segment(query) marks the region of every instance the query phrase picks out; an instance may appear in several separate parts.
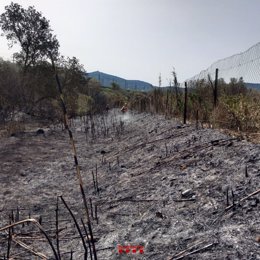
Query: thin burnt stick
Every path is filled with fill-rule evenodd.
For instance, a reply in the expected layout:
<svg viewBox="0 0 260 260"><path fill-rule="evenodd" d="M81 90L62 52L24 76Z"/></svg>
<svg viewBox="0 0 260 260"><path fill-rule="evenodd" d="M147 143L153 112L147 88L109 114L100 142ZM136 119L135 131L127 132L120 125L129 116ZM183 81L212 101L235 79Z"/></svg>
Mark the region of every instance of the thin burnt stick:
<svg viewBox="0 0 260 260"><path fill-rule="evenodd" d="M247 196L241 199L240 202L242 202L247 199L259 193L260 193L260 189L258 189L258 190L252 193L251 193Z"/></svg>
<svg viewBox="0 0 260 260"><path fill-rule="evenodd" d="M45 259L43 260L47 259L47 256L35 250L34 249L23 242L19 240L18 240L16 236L12 236L12 239L16 244L25 249L36 256L42 258L40 259Z"/></svg>
<svg viewBox="0 0 260 260"><path fill-rule="evenodd" d="M95 204L95 218L98 225L98 221L97 210L97 204Z"/></svg>
<svg viewBox="0 0 260 260"><path fill-rule="evenodd" d="M251 193L245 197L240 200L239 199L239 203L240 203L253 196L259 193L260 193L260 189L256 190L255 192ZM230 206L225 208L225 212L226 211L234 207L236 205L232 205Z"/></svg>
<svg viewBox="0 0 260 260"><path fill-rule="evenodd" d="M91 241L93 249L94 260L97 260L97 256L96 252L95 243L93 236L92 227L90 220L87 204L87 201L84 190L81 184L80 186L82 195L84 204L85 206L86 211L87 209L88 219L87 224L88 226L91 239Z"/></svg>
<svg viewBox="0 0 260 260"><path fill-rule="evenodd" d="M19 221L20 219L20 213L19 208L17 205L16 213L15 222Z"/></svg>
<svg viewBox="0 0 260 260"><path fill-rule="evenodd" d="M88 223L87 223L91 239L91 241L93 249L94 260L97 260L97 255L95 245L94 237L93 236L92 227L89 221Z"/></svg>
<svg viewBox="0 0 260 260"><path fill-rule="evenodd" d="M11 227L9 227L8 230L8 239L7 254L7 259L11 258L10 257L11 246L12 234ZM11 220L10 223L11 225Z"/></svg>
<svg viewBox="0 0 260 260"><path fill-rule="evenodd" d="M87 203L83 187L83 182L82 177L80 172L80 168L78 162L76 149L75 142L73 138L73 135L68 125L68 117L66 107L63 96L62 88L60 80L57 71L52 54L53 53L49 52L49 56L55 76L56 81L59 93L59 96L63 113L63 121L65 129L68 131L71 143L74 156L75 165L76 169L76 173L79 183L81 193L83 200L87 218L88 226L89 224L91 231L91 222ZM93 242L93 249L95 253L95 245ZM96 256L95 254L95 258L96 260Z"/></svg>
<svg viewBox="0 0 260 260"><path fill-rule="evenodd" d="M206 241L202 241L200 242L199 242L193 245L178 253L173 256L173 258L168 259L171 260L172 260L184 255L185 253L190 252L188 251L204 243Z"/></svg>
<svg viewBox="0 0 260 260"><path fill-rule="evenodd" d="M90 197L89 200L90 205L91 215L92 219L94 219L93 209L92 200Z"/></svg>
<svg viewBox="0 0 260 260"><path fill-rule="evenodd" d="M43 219L41 215L40 214L39 220L40 221L38 221L40 225L42 225L42 221Z"/></svg>
<svg viewBox="0 0 260 260"><path fill-rule="evenodd" d="M61 260L60 248L59 235L59 198L57 197L55 215L56 215L56 241L57 252L58 254L59 260Z"/></svg>
<svg viewBox="0 0 260 260"><path fill-rule="evenodd" d="M232 200L232 204L234 207L235 203L235 199L233 189L231 189Z"/></svg>
<svg viewBox="0 0 260 260"><path fill-rule="evenodd" d="M246 178L249 177L248 173L248 169L246 164L245 169L245 176Z"/></svg>
<svg viewBox="0 0 260 260"><path fill-rule="evenodd" d="M96 189L98 194L99 194L99 190L98 181L98 176L97 171L98 173L97 167L97 163L96 165L96 169L95 173L96 181Z"/></svg>
<svg viewBox="0 0 260 260"><path fill-rule="evenodd" d="M97 188L96 190L96 185L94 173L95 172L91 171L93 179L93 184L94 190L96 193Z"/></svg>
<svg viewBox="0 0 260 260"><path fill-rule="evenodd" d="M176 258L171 258L177 260L178 260L190 255L194 254L198 252L206 249L214 245L215 245L215 243L211 243L209 244L208 244L204 246L203 247L190 252L186 254Z"/></svg>
<svg viewBox="0 0 260 260"><path fill-rule="evenodd" d="M21 225L24 223L31 223L38 227L47 240L49 244L50 245L53 252L56 260L59 260L57 253L53 245L51 240L47 234L37 220L33 219L24 219L26 220L22 220L18 222L12 223L7 226L0 228L0 232L16 226Z"/></svg>
<svg viewBox="0 0 260 260"><path fill-rule="evenodd" d="M229 189L227 186L226 193L226 205L229 206Z"/></svg>
<svg viewBox="0 0 260 260"><path fill-rule="evenodd" d="M82 218L81 217L81 222L83 226L87 239L88 244L90 252L90 256L91 260L93 260L92 253L91 243L89 237L87 230L87 229L84 222Z"/></svg>
<svg viewBox="0 0 260 260"><path fill-rule="evenodd" d="M12 223L15 222L14 213L13 209L11 212L10 220ZM14 233L14 229L12 226L11 232Z"/></svg>
<svg viewBox="0 0 260 260"><path fill-rule="evenodd" d="M12 210L11 213L11 221L14 222L15 222L14 214L14 210Z"/></svg>
<svg viewBox="0 0 260 260"><path fill-rule="evenodd" d="M81 238L84 249L87 254L88 250L83 236L81 230L77 221L73 213L66 202L63 198L62 196L60 197L64 205L69 212L74 222L78 232Z"/></svg>

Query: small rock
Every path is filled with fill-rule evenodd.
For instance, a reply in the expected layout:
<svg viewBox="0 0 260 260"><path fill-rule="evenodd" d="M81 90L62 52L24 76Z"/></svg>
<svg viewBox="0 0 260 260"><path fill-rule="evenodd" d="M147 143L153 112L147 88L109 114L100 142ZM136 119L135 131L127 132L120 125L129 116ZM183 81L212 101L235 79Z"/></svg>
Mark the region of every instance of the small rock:
<svg viewBox="0 0 260 260"><path fill-rule="evenodd" d="M160 212L156 212L156 217L164 219L162 218L164 218L162 213Z"/></svg>
<svg viewBox="0 0 260 260"><path fill-rule="evenodd" d="M259 202L260 201L256 198L257 199L252 200L249 205L252 207L257 207L257 205Z"/></svg>
<svg viewBox="0 0 260 260"><path fill-rule="evenodd" d="M179 170L183 170L187 168L187 166L183 164L182 165L181 164L179 168L181 169Z"/></svg>
<svg viewBox="0 0 260 260"><path fill-rule="evenodd" d="M39 129L36 131L36 135L43 135L45 133L43 129Z"/></svg>
<svg viewBox="0 0 260 260"><path fill-rule="evenodd" d="M188 189L186 190L181 193L182 197L187 198L189 198L193 196L194 195L196 194L190 189Z"/></svg>

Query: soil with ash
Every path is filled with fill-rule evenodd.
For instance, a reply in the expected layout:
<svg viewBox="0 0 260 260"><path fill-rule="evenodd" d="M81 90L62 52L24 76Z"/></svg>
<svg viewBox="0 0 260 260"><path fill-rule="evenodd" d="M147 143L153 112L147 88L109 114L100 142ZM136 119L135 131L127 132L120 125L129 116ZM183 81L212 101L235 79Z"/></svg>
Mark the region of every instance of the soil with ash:
<svg viewBox="0 0 260 260"><path fill-rule="evenodd" d="M177 121L167 120L163 116L131 113L122 115L114 109L105 116L95 117L91 128L91 122L84 120L75 120L71 126L76 143L77 153L87 199L91 198L93 211L92 223L98 259L248 259L260 259L260 193L244 198L260 189L260 146L235 137L225 135L217 130L197 128L193 125L183 125ZM76 174L68 133L57 126L43 125L35 126L28 124L26 130L1 139L0 150L0 228L6 226L9 222L32 218L39 220L56 248L56 238L55 217L57 196L63 196L81 226L81 217L86 223L86 217ZM30 223L11 228L12 238L10 252L10 259L35 259L35 252L44 254L47 259L55 259L49 244L37 228ZM80 259L84 259L84 249L72 219L63 204L59 200L59 246L62 259ZM7 255L8 241L8 229L0 232L0 259ZM144 246L144 253L118 253L118 245ZM92 173L97 176L99 192L94 190ZM96 207L98 221L94 218ZM44 131L36 132L41 127Z"/></svg>

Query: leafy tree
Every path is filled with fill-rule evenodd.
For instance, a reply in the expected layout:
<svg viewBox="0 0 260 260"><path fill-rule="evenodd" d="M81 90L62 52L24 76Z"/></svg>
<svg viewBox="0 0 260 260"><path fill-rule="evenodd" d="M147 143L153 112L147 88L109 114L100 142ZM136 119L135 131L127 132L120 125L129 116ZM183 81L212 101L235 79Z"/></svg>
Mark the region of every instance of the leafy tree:
<svg viewBox="0 0 260 260"><path fill-rule="evenodd" d="M80 64L79 60L75 57L70 58L68 57L60 56L56 63L56 68L59 74L64 99L67 105L67 109L70 116L76 115L78 110L78 105L80 94L84 94L84 95L88 94L86 72L83 65Z"/></svg>
<svg viewBox="0 0 260 260"><path fill-rule="evenodd" d="M31 65L35 65L38 60L44 59L51 54L53 58L57 58L58 54L59 42L53 34L48 21L41 13L37 11L31 6L25 9L18 4L12 2L10 5L5 7L5 11L0 17L0 27L9 42L9 46L11 47L15 44L19 43L21 47L21 51L14 54L15 59L20 63L21 63L25 72Z"/></svg>
<svg viewBox="0 0 260 260"><path fill-rule="evenodd" d="M16 87L12 89L13 97L16 101L15 109L22 110L30 114L37 104L43 100L56 97L57 93L55 90L53 83L53 72L50 65L46 60L52 56L57 61L58 55L59 42L53 34L48 21L40 12L36 11L34 7L31 6L26 9L16 3L12 3L5 7L5 12L0 15L0 27L3 31L2 36L6 36L10 48L15 44L19 44L21 48L20 52L14 54L14 57L20 67L22 67L21 80L16 81ZM10 88L10 84L6 84L6 92ZM13 104L11 97L7 100Z"/></svg>
<svg viewBox="0 0 260 260"><path fill-rule="evenodd" d="M112 83L111 84L111 88L114 90L120 90L121 89L119 84L118 84L114 82Z"/></svg>
<svg viewBox="0 0 260 260"><path fill-rule="evenodd" d="M19 71L16 65L9 62L4 61L0 59L0 123L6 121L4 120L8 117L9 113L13 112L13 111L15 107L20 105L19 103L21 94L20 87L19 89L20 83L20 76Z"/></svg>
<svg viewBox="0 0 260 260"><path fill-rule="evenodd" d="M76 57L68 58L70 57L64 58L66 57L62 56L57 60L56 64L59 74L63 88L63 91L73 93L86 92L86 88L87 80L86 72L83 65L82 65Z"/></svg>

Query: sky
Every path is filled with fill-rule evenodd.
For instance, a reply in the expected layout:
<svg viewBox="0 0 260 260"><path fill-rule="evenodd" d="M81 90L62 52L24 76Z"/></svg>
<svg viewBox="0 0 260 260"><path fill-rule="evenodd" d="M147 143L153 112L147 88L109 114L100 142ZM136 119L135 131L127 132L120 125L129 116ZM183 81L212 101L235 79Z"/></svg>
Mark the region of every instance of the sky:
<svg viewBox="0 0 260 260"><path fill-rule="evenodd" d="M260 21L260 0L72 0L16 0L15 2L25 7L32 5L47 18L60 43L60 53L65 56L76 56L84 66L87 72L100 71L128 79L133 79L146 81L154 85L158 85L160 73L163 85L167 85L171 77L171 72L174 66L180 83L210 66L215 61L244 51L260 41L259 35ZM9 50L5 37L0 37L0 57L11 60L12 53L19 50L18 46ZM0 0L0 13L4 12L4 7L10 4L11 0Z"/></svg>

